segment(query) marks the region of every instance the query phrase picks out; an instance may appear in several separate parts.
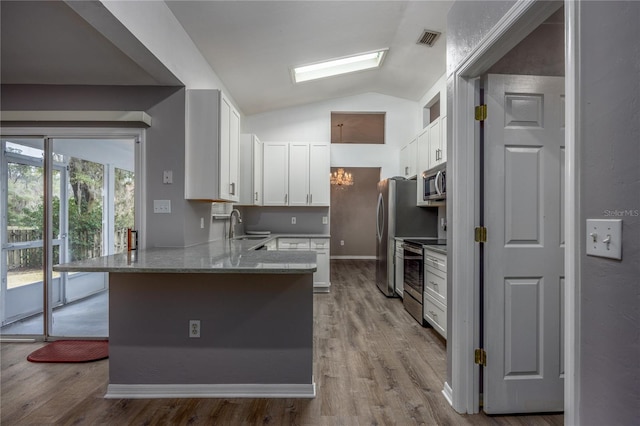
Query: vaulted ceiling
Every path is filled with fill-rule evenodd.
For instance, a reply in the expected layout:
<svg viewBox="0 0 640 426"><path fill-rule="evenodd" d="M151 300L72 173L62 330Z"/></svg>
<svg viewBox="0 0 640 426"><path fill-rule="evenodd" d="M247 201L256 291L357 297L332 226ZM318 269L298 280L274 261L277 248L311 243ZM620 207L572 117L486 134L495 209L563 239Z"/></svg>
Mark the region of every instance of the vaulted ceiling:
<svg viewBox="0 0 640 426"><path fill-rule="evenodd" d="M166 1L167 5L215 72L224 83L244 114L249 115L281 108L369 92L375 92L417 101L445 71L445 22L452 1L266 1ZM25 2L4 0L0 2L1 22L1 83L8 84L170 85L180 83L165 73L153 72L131 59L130 53L115 45L62 1ZM373 50L381 48L390 48L381 69L298 84L291 82L290 69L296 66ZM420 46L417 41L424 29L443 33L433 47Z"/></svg>

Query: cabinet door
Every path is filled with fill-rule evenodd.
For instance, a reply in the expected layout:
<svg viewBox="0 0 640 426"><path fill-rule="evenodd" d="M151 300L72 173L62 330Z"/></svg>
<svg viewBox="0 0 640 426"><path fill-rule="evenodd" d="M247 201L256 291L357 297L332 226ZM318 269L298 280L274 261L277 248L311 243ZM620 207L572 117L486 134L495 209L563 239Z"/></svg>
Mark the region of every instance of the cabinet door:
<svg viewBox="0 0 640 426"><path fill-rule="evenodd" d="M305 206L309 204L309 143L291 143L289 147L289 195L288 206Z"/></svg>
<svg viewBox="0 0 640 426"><path fill-rule="evenodd" d="M408 177L416 176L417 170L416 172L417 162L417 139L413 139L409 144L408 149L408 168L409 172Z"/></svg>
<svg viewBox="0 0 640 426"><path fill-rule="evenodd" d="M265 142L263 145L264 152L263 165L263 205L268 206L282 206L287 205L288 199L288 143Z"/></svg>
<svg viewBox="0 0 640 426"><path fill-rule="evenodd" d="M263 174L263 146L259 139L254 136L253 141L253 192L252 197L254 205L262 205L263 199L263 190L262 186Z"/></svg>
<svg viewBox="0 0 640 426"><path fill-rule="evenodd" d="M230 108L229 141L229 200L235 202L239 201L239 154L240 132L240 117L238 112L232 107Z"/></svg>
<svg viewBox="0 0 640 426"><path fill-rule="evenodd" d="M219 193L221 199L229 200L231 198L230 163L230 145L231 123L231 106L227 98L221 97L220 104L220 139L219 152L220 154L218 166L219 172Z"/></svg>
<svg viewBox="0 0 640 426"><path fill-rule="evenodd" d="M441 151L440 158L440 163L443 163L447 161L447 117L445 116L441 118L441 126L440 124L441 130L440 147Z"/></svg>
<svg viewBox="0 0 640 426"><path fill-rule="evenodd" d="M409 145L407 144L401 148L400 155L400 172L399 174L404 177L408 177L409 175Z"/></svg>
<svg viewBox="0 0 640 426"><path fill-rule="evenodd" d="M253 134L242 134L240 141L240 167L239 186L238 197L241 205L262 205L262 170L263 164L262 145L259 139Z"/></svg>
<svg viewBox="0 0 640 426"><path fill-rule="evenodd" d="M330 168L330 148L329 144L323 143L310 143L309 178L309 205L314 206L330 206L330 184L329 180Z"/></svg>
<svg viewBox="0 0 640 426"><path fill-rule="evenodd" d="M313 274L314 288L321 287L328 287L330 282L330 277L329 252L326 250L317 250L316 253L316 257L317 271Z"/></svg>
<svg viewBox="0 0 640 426"><path fill-rule="evenodd" d="M440 131L441 127L441 122L439 118L432 122L429 126L429 168L432 168L439 164L440 164L441 148L441 135Z"/></svg>
<svg viewBox="0 0 640 426"><path fill-rule="evenodd" d="M317 270L314 274L313 278L314 284L314 290L317 292L329 291L330 283L330 258L329 254L330 240L327 238L310 238L310 248L316 251L316 258Z"/></svg>

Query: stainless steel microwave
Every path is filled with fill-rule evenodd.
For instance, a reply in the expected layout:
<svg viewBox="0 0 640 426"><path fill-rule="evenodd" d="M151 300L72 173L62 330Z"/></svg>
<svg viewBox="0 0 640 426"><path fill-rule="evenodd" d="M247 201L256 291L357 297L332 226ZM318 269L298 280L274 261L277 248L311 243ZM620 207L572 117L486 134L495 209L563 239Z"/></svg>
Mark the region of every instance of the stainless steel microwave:
<svg viewBox="0 0 640 426"><path fill-rule="evenodd" d="M446 162L422 173L423 185L423 201L425 201L432 205L441 204L446 200Z"/></svg>

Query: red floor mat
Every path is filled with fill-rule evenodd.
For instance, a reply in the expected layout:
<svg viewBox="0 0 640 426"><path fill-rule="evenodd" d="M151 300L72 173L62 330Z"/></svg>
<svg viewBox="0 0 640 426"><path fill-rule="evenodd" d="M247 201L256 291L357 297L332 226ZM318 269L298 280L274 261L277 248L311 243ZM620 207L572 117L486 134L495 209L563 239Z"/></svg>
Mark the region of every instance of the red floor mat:
<svg viewBox="0 0 640 426"><path fill-rule="evenodd" d="M87 362L108 358L108 341L104 340L63 340L53 342L31 353L27 358L28 361L35 362L62 363Z"/></svg>

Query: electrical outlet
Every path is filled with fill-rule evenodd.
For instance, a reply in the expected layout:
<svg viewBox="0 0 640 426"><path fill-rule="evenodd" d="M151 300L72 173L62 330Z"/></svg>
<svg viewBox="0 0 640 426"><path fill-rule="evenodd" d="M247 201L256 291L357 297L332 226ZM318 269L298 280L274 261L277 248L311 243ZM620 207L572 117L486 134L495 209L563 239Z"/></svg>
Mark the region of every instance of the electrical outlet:
<svg viewBox="0 0 640 426"><path fill-rule="evenodd" d="M340 245L343 246L344 246L344 240L340 240Z"/></svg>
<svg viewBox="0 0 640 426"><path fill-rule="evenodd" d="M294 225L296 224L296 217L292 217L291 220L291 224Z"/></svg>
<svg viewBox="0 0 640 426"><path fill-rule="evenodd" d="M322 219L322 224L327 225L328 223L328 218L327 216L323 216Z"/></svg>
<svg viewBox="0 0 640 426"><path fill-rule="evenodd" d="M189 337L192 338L200 338L201 327L200 326L200 320L189 320Z"/></svg>
<svg viewBox="0 0 640 426"><path fill-rule="evenodd" d="M172 172L171 170L165 170L163 173L163 183L166 184L171 184L173 183Z"/></svg>
<svg viewBox="0 0 640 426"><path fill-rule="evenodd" d="M202 216L200 219L200 228L203 229L204 227L204 219Z"/></svg>

